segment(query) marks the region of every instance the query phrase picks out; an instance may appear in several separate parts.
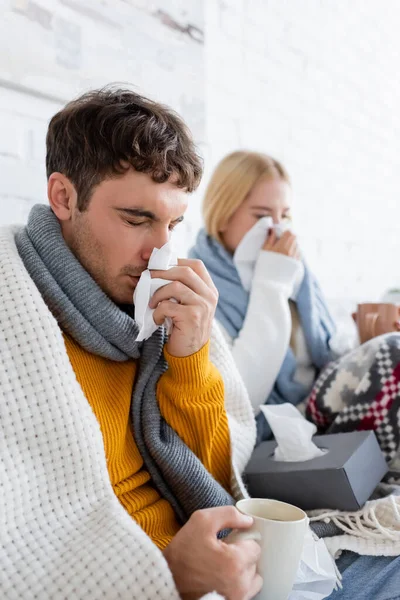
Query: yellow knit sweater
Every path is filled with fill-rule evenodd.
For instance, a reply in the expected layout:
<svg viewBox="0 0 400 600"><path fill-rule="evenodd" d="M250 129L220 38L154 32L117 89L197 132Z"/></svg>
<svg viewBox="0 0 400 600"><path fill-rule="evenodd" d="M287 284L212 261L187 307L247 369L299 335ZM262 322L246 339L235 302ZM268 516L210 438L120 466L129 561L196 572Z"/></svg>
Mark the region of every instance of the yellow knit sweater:
<svg viewBox="0 0 400 600"><path fill-rule="evenodd" d="M146 470L133 436L129 418L132 392L135 383L136 361L116 362L94 355L84 350L69 336L64 334L66 348L78 381L98 420L102 432L109 474L114 491L122 505L152 539L159 548L164 549L180 528L170 503L162 498L153 485L149 474ZM217 480L229 491L230 471L230 444L227 418L224 406L224 389L222 379L217 369L209 362L207 345L194 355L183 358L172 357L163 349L169 368L160 378L157 388L157 397L162 415Z"/></svg>

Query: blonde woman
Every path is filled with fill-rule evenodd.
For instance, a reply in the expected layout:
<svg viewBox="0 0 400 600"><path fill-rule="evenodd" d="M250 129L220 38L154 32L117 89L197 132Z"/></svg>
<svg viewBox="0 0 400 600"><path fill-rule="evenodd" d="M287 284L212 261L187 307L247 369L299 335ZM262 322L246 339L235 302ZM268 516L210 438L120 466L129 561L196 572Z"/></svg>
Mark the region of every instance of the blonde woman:
<svg viewBox="0 0 400 600"><path fill-rule="evenodd" d="M236 363L244 381L256 414L263 403L290 402L297 405L308 396L318 373L333 357L330 343L335 330L334 324L315 278L300 258L296 237L289 229L278 239L273 228L257 258L250 293L244 289L233 259L235 251L245 234L263 217L271 217L274 227L290 221L291 205L291 191L289 177L283 166L271 157L253 152L238 151L228 156L217 166L207 189L203 206L205 229L201 231L191 255L204 261L219 291L220 296L216 316L230 345ZM264 418L259 416L259 439L266 439L271 433Z"/></svg>
<svg viewBox="0 0 400 600"><path fill-rule="evenodd" d="M281 164L269 156L255 152L237 151L225 157L215 169L204 198L203 211L205 227L200 233L190 255L204 262L219 292L216 317L230 345L233 356L246 386L257 418L258 442L271 436L271 431L259 408L261 404L289 402L298 405L307 399L307 416L315 422L321 432L348 431L354 429L374 429L389 463L400 472L399 435L398 419L400 415L400 336L396 333L377 338L352 351L340 345L340 339L317 281L300 255L295 234L289 228L279 239L275 231L287 229L284 223L290 223L291 191L289 176ZM271 217L271 227L256 261L249 290L244 288L236 266L235 252L246 234L263 218ZM388 377L399 385L391 392L391 402L387 404L385 388ZM398 471L394 477L400 480Z"/></svg>

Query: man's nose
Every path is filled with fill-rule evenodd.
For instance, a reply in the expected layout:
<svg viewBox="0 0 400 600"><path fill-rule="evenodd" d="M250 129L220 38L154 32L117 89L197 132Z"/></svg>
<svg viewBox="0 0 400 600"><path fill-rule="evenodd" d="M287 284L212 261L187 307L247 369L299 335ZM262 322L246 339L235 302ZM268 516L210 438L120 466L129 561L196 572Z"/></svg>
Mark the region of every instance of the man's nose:
<svg viewBox="0 0 400 600"><path fill-rule="evenodd" d="M168 242L170 238L170 231L168 227L162 227L154 229L149 237L146 241L146 244L142 251L142 256L143 260L148 261L152 252L154 248L160 248Z"/></svg>

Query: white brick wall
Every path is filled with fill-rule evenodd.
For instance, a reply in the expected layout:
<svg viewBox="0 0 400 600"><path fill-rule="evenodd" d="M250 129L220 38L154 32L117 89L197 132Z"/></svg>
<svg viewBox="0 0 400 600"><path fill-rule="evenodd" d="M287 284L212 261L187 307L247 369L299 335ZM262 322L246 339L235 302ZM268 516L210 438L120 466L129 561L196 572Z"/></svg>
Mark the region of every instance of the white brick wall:
<svg viewBox="0 0 400 600"><path fill-rule="evenodd" d="M44 158L44 141L48 120L65 102L85 90L112 82L133 85L140 91L175 108L188 122L200 147L203 143L205 134L204 79L203 0L197 0L101 0L0 0L0 224L24 221L32 204L46 201ZM189 222L181 234L180 242L184 246L188 246L187 236L193 236Z"/></svg>
<svg viewBox="0 0 400 600"><path fill-rule="evenodd" d="M330 298L364 299L379 297L387 287L400 284L399 253L400 191L400 80L397 75L400 51L400 6L397 0L351 0L155 0L0 0L0 224L24 220L33 202L45 201L44 138L48 119L63 103L85 89L114 81L133 83L143 92L172 105L186 118L204 155L206 166L205 185L211 169L224 154L242 146L267 151L282 160L291 173L295 192L295 218L306 254ZM199 224L200 193L191 200L187 224L179 240L185 249Z"/></svg>
<svg viewBox="0 0 400 600"><path fill-rule="evenodd" d="M291 174L295 193L295 218L306 255L329 297L358 299L379 298L387 286L400 285L400 79L397 75L400 51L400 6L397 0L386 0L384 4L374 0L222 0L208 0L206 12L207 126L209 170L224 154L241 147L265 151L282 160Z"/></svg>

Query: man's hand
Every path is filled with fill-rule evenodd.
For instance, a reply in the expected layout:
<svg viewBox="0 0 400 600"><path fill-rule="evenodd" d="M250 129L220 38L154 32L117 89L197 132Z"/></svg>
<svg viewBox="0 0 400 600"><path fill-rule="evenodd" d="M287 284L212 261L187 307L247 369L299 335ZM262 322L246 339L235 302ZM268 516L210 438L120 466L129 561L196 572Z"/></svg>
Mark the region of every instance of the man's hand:
<svg viewBox="0 0 400 600"><path fill-rule="evenodd" d="M216 591L228 600L249 600L257 594L262 586L262 578L256 572L256 564L260 555L260 546L254 540L245 540L230 544L217 539L217 532L225 528L248 529L252 523L253 519L242 514L235 508L230 506L208 509L195 512L187 523L178 533L164 551L164 556L172 573L178 590L183 600L196 600L209 592Z"/></svg>
<svg viewBox="0 0 400 600"><path fill-rule="evenodd" d="M263 246L263 250L279 253L295 259L300 259L300 253L298 248L296 236L290 231L284 232L280 239L277 239L275 232L272 230Z"/></svg>
<svg viewBox="0 0 400 600"><path fill-rule="evenodd" d="M150 308L154 308L153 319L157 325L161 325L167 316L172 319L173 327L167 346L168 352L172 355L178 357L186 357L199 351L208 341L210 337L212 324L218 299L218 292L202 261L191 259L179 259L178 266L165 271L151 271L152 277L169 280L173 282L165 285L154 294L149 304ZM177 301L172 301L171 297Z"/></svg>

